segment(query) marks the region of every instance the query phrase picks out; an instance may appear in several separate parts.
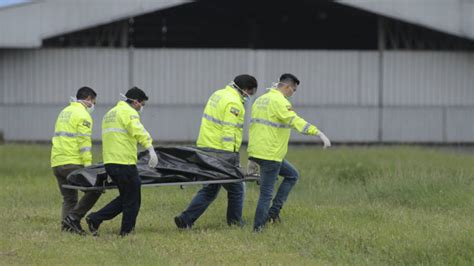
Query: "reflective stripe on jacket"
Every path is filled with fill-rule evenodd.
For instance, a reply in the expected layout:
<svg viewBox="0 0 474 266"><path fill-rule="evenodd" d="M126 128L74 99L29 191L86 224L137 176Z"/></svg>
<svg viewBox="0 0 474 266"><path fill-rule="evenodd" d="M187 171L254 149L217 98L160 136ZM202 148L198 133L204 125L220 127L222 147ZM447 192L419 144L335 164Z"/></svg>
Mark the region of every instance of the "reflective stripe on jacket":
<svg viewBox="0 0 474 266"><path fill-rule="evenodd" d="M52 140L51 163L52 167L69 164L83 165L87 166L92 163L92 154L91 149L92 145L91 138L93 123L92 118L83 104L78 102L73 102L61 111L56 121L54 134Z"/></svg>
<svg viewBox="0 0 474 266"><path fill-rule="evenodd" d="M245 109L242 101L242 97L238 91L230 86L226 86L226 87L213 93L209 99L203 113L199 135L197 141L197 146L233 152L238 152L241 146L244 122Z"/></svg>
<svg viewBox="0 0 474 266"><path fill-rule="evenodd" d="M288 144L292 127L302 134L311 135L315 135L319 132L317 128L304 120L303 118L299 117L293 109L292 105L280 91L272 87L264 94L256 99L252 107L251 123L249 133L249 141L248 152L250 157L281 162L286 155L288 148Z"/></svg>
<svg viewBox="0 0 474 266"><path fill-rule="evenodd" d="M105 164L110 163L128 165L134 165L137 161L137 143L147 149L152 146L152 138L140 121L139 113L127 103L124 101L119 101L116 106L107 112L102 121L103 160Z"/></svg>

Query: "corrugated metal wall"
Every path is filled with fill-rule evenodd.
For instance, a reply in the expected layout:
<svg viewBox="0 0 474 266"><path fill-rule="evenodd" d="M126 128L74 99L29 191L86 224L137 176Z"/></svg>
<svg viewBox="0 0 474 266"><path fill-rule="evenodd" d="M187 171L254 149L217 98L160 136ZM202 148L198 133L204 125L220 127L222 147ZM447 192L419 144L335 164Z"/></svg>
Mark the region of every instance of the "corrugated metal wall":
<svg viewBox="0 0 474 266"><path fill-rule="evenodd" d="M96 88L100 94L102 102L107 101L111 103L114 92L127 87L129 83L129 70L128 55L125 50L107 49L46 49L42 50L8 50L1 53L0 68L4 78L0 82L4 95L1 103L8 104L62 104L80 87L86 85Z"/></svg>
<svg viewBox="0 0 474 266"><path fill-rule="evenodd" d="M474 53L454 52L387 52L384 57L384 105L394 106L474 106L474 81L472 76L474 72Z"/></svg>
<svg viewBox="0 0 474 266"><path fill-rule="evenodd" d="M428 142L474 142L474 53L460 52L386 52L383 57L383 67L380 68L378 52L346 51L293 51L221 49L41 49L37 50L0 50L0 128L7 140L48 140L51 136L57 114L79 87L85 85L92 86L99 94L97 110L93 115L96 122L94 129L94 139L100 139L100 121L105 111L118 101L120 92L124 92L133 84L142 88L151 96L142 119L155 138L162 141L194 141L198 132L201 113L206 100L213 91L226 85L235 75L243 73L255 74L259 82L259 95L284 72L295 73L302 82L294 100L297 111L309 121L319 126L333 141L350 142L378 142L379 115L382 114L382 140L392 142L405 141ZM383 78L383 111L379 112L378 106L380 73ZM316 138L294 134L294 141L317 141Z"/></svg>
<svg viewBox="0 0 474 266"><path fill-rule="evenodd" d="M249 62L252 63L252 58L251 53L245 50L192 50L160 49L137 49L133 54L133 83L139 87L150 90L150 104L161 104L181 106L182 105L195 105L202 106L213 91L224 86L230 82L237 73L244 73L249 71Z"/></svg>

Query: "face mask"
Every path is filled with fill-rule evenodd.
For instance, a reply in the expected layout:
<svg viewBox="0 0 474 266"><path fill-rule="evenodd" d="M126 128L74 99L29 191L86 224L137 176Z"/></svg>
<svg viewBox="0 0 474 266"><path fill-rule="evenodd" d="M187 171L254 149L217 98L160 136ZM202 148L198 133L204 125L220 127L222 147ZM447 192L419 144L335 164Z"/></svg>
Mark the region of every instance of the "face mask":
<svg viewBox="0 0 474 266"><path fill-rule="evenodd" d="M92 113L95 109L95 104L90 101L82 100L78 100L76 97L72 96L71 97L71 101L74 102L79 102L83 104L86 108L86 109L90 115Z"/></svg>
<svg viewBox="0 0 474 266"><path fill-rule="evenodd" d="M80 100L77 101L80 102L84 105L85 105L85 106L87 110L91 115L95 109L95 104L90 101Z"/></svg>
<svg viewBox="0 0 474 266"><path fill-rule="evenodd" d="M295 97L296 91L295 92L294 90L292 95L287 97L289 99L293 99L294 95Z"/></svg>
<svg viewBox="0 0 474 266"><path fill-rule="evenodd" d="M229 85L232 87L233 87L237 89L241 92L243 101L245 103L249 101L250 101L251 97L251 95L250 95L239 87L236 83L232 81Z"/></svg>
<svg viewBox="0 0 474 266"><path fill-rule="evenodd" d="M245 104L246 102L250 101L251 97L249 94L244 91L241 92L245 95L243 95L243 100Z"/></svg>
<svg viewBox="0 0 474 266"><path fill-rule="evenodd" d="M296 91L297 90L293 89L293 87L286 83L281 82L277 82L272 84L276 87L279 85L277 84L281 84L286 85L291 87L289 88L291 88L293 92L291 96L290 96L285 97L288 99L292 99L296 93Z"/></svg>
<svg viewBox="0 0 474 266"><path fill-rule="evenodd" d="M90 115L91 114L93 113L95 109L95 106L92 102L90 107L86 107L86 108Z"/></svg>
<svg viewBox="0 0 474 266"><path fill-rule="evenodd" d="M130 101L138 103L140 105L140 109L136 112L143 113L144 106L140 104L137 100L131 99L125 96L124 94L120 93L120 95L123 99L125 101L129 100Z"/></svg>

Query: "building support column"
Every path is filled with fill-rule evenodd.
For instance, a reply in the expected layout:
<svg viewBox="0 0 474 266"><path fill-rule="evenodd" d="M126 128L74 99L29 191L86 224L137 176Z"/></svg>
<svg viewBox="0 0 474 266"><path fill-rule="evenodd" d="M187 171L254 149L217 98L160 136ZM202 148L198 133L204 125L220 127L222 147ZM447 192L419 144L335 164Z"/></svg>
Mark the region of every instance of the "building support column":
<svg viewBox="0 0 474 266"><path fill-rule="evenodd" d="M384 108L384 88L383 90L384 82L384 53L386 44L385 27L385 20L382 16L378 16L378 59L379 57L378 64L378 74L379 72L378 79L378 141L379 143L383 142L383 118L384 112L383 114Z"/></svg>

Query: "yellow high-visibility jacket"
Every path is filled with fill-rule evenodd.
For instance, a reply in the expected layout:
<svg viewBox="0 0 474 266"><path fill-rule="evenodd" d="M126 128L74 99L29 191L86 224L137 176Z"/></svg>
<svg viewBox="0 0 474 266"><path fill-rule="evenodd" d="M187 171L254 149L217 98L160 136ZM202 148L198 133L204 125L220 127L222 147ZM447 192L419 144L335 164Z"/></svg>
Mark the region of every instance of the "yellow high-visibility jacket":
<svg viewBox="0 0 474 266"><path fill-rule="evenodd" d="M56 122L54 135L52 139L51 166L54 167L68 164L72 164L88 166L92 163L92 154L91 149L92 145L91 138L93 123L92 118L83 104L78 102L73 102L61 111Z"/></svg>
<svg viewBox="0 0 474 266"><path fill-rule="evenodd" d="M197 146L233 152L238 152L241 146L244 122L245 111L242 97L238 91L230 86L226 86L226 87L213 93L209 99L203 113L199 135L197 141Z"/></svg>
<svg viewBox="0 0 474 266"><path fill-rule="evenodd" d="M105 164L135 165L137 161L137 143L138 143L147 149L152 147L152 138L140 121L139 113L127 103L124 101L119 101L116 106L107 112L102 121L103 160Z"/></svg>
<svg viewBox="0 0 474 266"><path fill-rule="evenodd" d="M292 127L302 134L311 135L316 135L320 131L313 125L312 125L297 115L293 109L292 105L278 89L271 88L264 94L256 99L252 107L251 123L249 133L249 142L248 151L249 157L281 162L286 155L288 148L288 144Z"/></svg>

